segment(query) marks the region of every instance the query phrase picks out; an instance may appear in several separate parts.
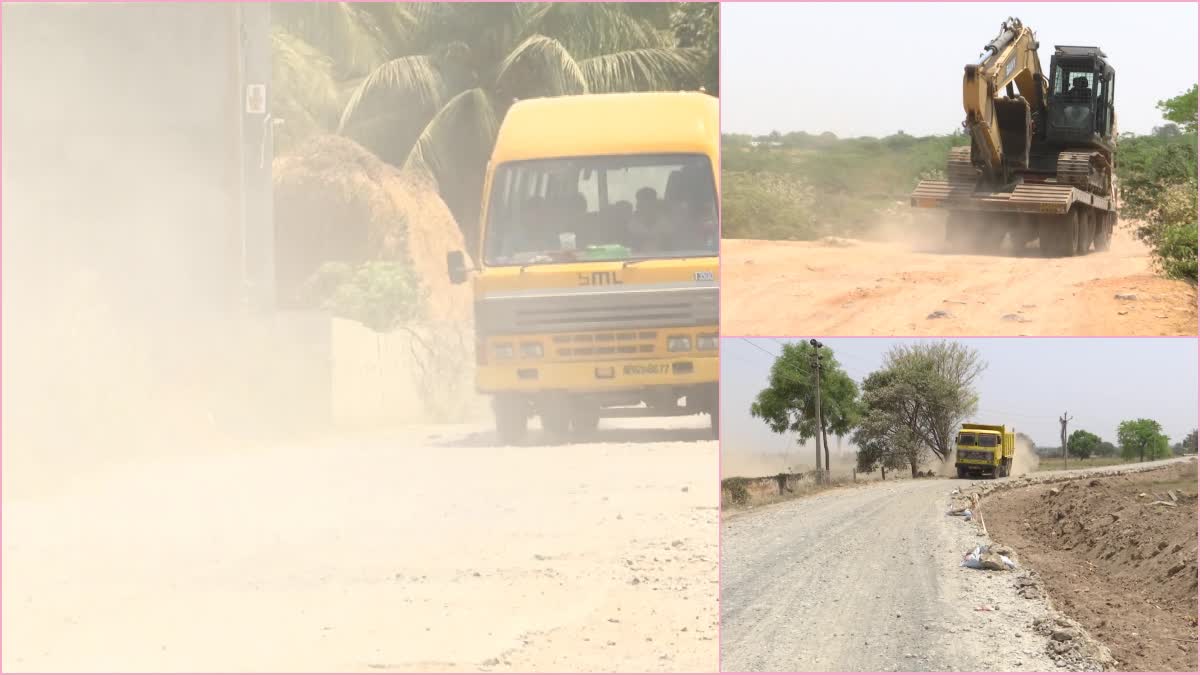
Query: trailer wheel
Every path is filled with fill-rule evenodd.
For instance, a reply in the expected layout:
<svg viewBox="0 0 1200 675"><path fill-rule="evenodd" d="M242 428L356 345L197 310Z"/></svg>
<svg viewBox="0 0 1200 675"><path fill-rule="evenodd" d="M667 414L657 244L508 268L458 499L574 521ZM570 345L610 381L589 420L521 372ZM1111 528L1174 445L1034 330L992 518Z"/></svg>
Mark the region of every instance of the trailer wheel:
<svg viewBox="0 0 1200 675"><path fill-rule="evenodd" d="M1094 235L1095 251L1102 252L1110 249L1116 217L1115 212L1106 212L1101 215L1099 223Z"/></svg>
<svg viewBox="0 0 1200 675"><path fill-rule="evenodd" d="M1095 210L1090 208L1081 210L1079 218L1077 242L1076 243L1076 253L1079 255L1087 255L1091 247L1096 229L1097 221L1097 214Z"/></svg>
<svg viewBox="0 0 1200 675"><path fill-rule="evenodd" d="M1069 257L1075 254L1079 228L1079 209L1073 209L1064 216L1046 216L1041 219L1038 225L1039 246L1044 256L1051 257Z"/></svg>

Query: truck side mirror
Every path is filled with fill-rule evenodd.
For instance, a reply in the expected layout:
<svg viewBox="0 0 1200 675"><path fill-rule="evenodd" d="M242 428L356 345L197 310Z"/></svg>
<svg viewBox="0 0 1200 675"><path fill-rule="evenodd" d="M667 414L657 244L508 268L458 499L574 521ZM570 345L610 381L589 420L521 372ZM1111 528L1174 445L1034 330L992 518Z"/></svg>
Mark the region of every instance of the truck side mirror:
<svg viewBox="0 0 1200 675"><path fill-rule="evenodd" d="M447 253L447 265L449 280L454 284L463 284L467 279L467 270L464 253L461 251L451 251Z"/></svg>

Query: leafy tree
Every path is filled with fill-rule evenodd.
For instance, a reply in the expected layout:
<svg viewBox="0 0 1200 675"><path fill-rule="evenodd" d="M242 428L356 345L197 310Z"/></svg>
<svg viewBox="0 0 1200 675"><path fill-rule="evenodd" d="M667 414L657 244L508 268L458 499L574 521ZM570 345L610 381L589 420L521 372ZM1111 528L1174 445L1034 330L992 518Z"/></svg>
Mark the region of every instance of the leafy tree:
<svg viewBox="0 0 1200 675"><path fill-rule="evenodd" d="M929 447L907 422L906 416L909 411L899 404L903 398L913 402L919 394L913 387L921 385L892 372L878 371L865 378L863 385L863 399L866 412L854 434L853 441L859 449L856 458L860 470L871 471L879 465L888 470L907 466L915 478L919 466L930 454Z"/></svg>
<svg viewBox="0 0 1200 675"><path fill-rule="evenodd" d="M1070 456L1083 460L1088 458L1095 454L1102 441L1097 435L1082 429L1078 429L1073 432L1068 439L1067 446L1067 451Z"/></svg>
<svg viewBox="0 0 1200 675"><path fill-rule="evenodd" d="M1118 455L1118 448L1110 442L1106 441L1102 441L1097 447L1094 452L1095 455L1101 457L1114 457Z"/></svg>
<svg viewBox="0 0 1200 675"><path fill-rule="evenodd" d="M1193 455L1197 454L1197 430L1193 430L1181 441L1174 445L1172 449L1176 455Z"/></svg>
<svg viewBox="0 0 1200 675"><path fill-rule="evenodd" d="M866 473L872 472L876 469L897 470L911 465L913 454L918 456L929 451L901 427L881 427L877 425L882 416L871 417L869 413L853 434L852 439L858 449L856 455L857 470Z"/></svg>
<svg viewBox="0 0 1200 675"><path fill-rule="evenodd" d="M1170 455L1169 442L1167 436L1163 434L1159 422L1150 419L1140 418L1136 420L1128 420L1121 422L1118 428L1118 441L1120 445L1122 457L1126 459L1132 459L1137 458L1139 462L1164 458Z"/></svg>
<svg viewBox="0 0 1200 675"><path fill-rule="evenodd" d="M1163 118L1183 126L1190 133L1195 134L1197 130L1197 86L1193 85L1189 90L1173 98L1158 102L1156 107L1162 112Z"/></svg>
<svg viewBox="0 0 1200 675"><path fill-rule="evenodd" d="M860 447L866 446L870 452L859 461L867 464L877 460L872 454L885 449L892 455L898 455L914 473L930 451L943 463L951 456L955 435L963 421L977 409L978 396L972 385L986 366L976 351L960 343L940 342L896 346L887 354L883 367L866 378L863 384L864 417L854 438Z"/></svg>
<svg viewBox="0 0 1200 675"><path fill-rule="evenodd" d="M860 416L857 385L844 371L829 347L817 348L806 342L783 344L782 353L772 365L768 387L760 391L750 410L752 416L764 420L773 432L781 434L789 431L796 434L801 445L821 432L828 460L828 434L845 437L857 424ZM819 353L821 357L821 411L825 426L819 429L816 417L816 386L814 366L815 356Z"/></svg>

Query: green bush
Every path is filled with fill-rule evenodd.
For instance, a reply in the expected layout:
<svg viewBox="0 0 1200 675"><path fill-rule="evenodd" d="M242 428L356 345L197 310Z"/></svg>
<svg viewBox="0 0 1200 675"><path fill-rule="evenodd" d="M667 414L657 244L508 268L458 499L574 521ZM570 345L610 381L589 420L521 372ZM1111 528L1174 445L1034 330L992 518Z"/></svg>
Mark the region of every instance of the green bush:
<svg viewBox="0 0 1200 675"><path fill-rule="evenodd" d="M413 270L405 264L389 261L371 261L356 267L338 262L327 263L318 269L306 286L306 296L312 304L330 312L335 316L359 322L377 332L388 332L422 315L426 293Z"/></svg>
<svg viewBox="0 0 1200 675"><path fill-rule="evenodd" d="M1153 247L1156 262L1164 274L1171 278L1187 280L1194 284L1197 283L1197 241L1198 231L1196 222L1185 224L1164 225Z"/></svg>
<svg viewBox="0 0 1200 675"><path fill-rule="evenodd" d="M910 192L921 179L943 177L948 149L969 142L961 133L939 136L914 137L902 132L880 139L867 137L842 139L828 133L817 135L800 132L756 137L734 134L723 136L723 236L733 238L811 240L830 235L859 235L878 222L899 203L906 203Z"/></svg>

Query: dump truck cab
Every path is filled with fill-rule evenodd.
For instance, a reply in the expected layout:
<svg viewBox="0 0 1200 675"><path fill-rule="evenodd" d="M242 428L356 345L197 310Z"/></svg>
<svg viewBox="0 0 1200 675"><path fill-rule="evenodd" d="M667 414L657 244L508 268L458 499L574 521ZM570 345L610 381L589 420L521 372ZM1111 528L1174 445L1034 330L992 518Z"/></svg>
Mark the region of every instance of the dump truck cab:
<svg viewBox="0 0 1200 675"><path fill-rule="evenodd" d="M1008 430L1002 425L987 425L968 423L963 425L956 438L955 466L959 479L974 475L984 475L996 478L1009 475L1015 452L1015 432Z"/></svg>
<svg viewBox="0 0 1200 675"><path fill-rule="evenodd" d="M1106 55L1099 48L1080 46L1056 46L1050 63L1045 131L1045 138L1052 146L1088 146L1111 151L1115 116L1114 104L1115 70L1108 64Z"/></svg>
<svg viewBox="0 0 1200 675"><path fill-rule="evenodd" d="M529 419L538 416L544 429L557 435L593 431L601 417L649 417L708 414L714 436L717 425L718 340L719 138L717 99L701 92L582 95L535 99L514 103L503 121L486 174L474 290L478 392L492 397L498 433L505 442L517 442L525 433ZM451 279L458 283L467 280L467 263L461 252L448 255Z"/></svg>

